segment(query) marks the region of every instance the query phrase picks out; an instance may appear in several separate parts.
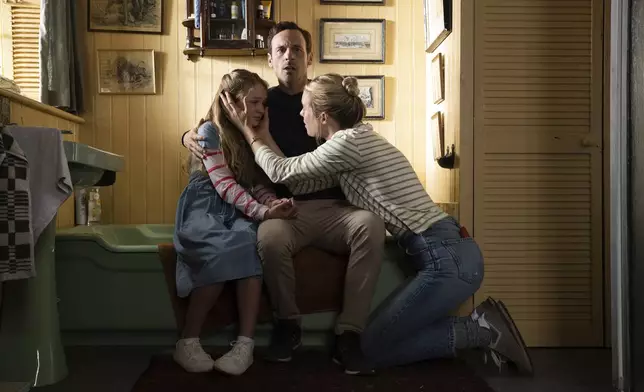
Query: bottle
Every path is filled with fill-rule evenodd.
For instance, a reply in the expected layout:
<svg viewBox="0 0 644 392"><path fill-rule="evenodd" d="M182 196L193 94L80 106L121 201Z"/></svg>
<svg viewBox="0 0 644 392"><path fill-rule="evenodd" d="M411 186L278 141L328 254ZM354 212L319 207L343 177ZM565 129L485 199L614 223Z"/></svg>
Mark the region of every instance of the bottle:
<svg viewBox="0 0 644 392"><path fill-rule="evenodd" d="M227 16L227 11L226 6L223 0L220 0L219 3L217 10L217 14L219 15L219 18L226 18Z"/></svg>
<svg viewBox="0 0 644 392"><path fill-rule="evenodd" d="M216 10L217 6L215 1L210 1L210 15L211 19L215 19L217 17Z"/></svg>
<svg viewBox="0 0 644 392"><path fill-rule="evenodd" d="M238 15L239 9L239 8L236 1L233 0L231 6L231 19L238 19L239 17L239 13Z"/></svg>
<svg viewBox="0 0 644 392"><path fill-rule="evenodd" d="M257 19L265 19L264 9L262 4L261 3L258 5L257 12Z"/></svg>
<svg viewBox="0 0 644 392"><path fill-rule="evenodd" d="M101 203L99 191L99 188L95 187L89 191L88 198L88 205L87 207L88 211L88 215L87 224L90 225L96 224L100 224L102 211L101 207Z"/></svg>
<svg viewBox="0 0 644 392"><path fill-rule="evenodd" d="M75 225L87 225L88 218L87 201L88 201L86 188L77 188L74 193L75 193Z"/></svg>

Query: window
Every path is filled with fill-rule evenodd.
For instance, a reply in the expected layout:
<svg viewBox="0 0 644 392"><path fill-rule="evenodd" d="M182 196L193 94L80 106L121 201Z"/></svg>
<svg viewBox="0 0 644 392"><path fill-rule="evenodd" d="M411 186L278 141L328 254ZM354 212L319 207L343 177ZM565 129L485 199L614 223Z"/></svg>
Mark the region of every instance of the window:
<svg viewBox="0 0 644 392"><path fill-rule="evenodd" d="M38 3L30 1L2 0L0 16L0 27L2 35L2 72L3 76L13 79L20 88L23 95L36 100L40 100L39 85L40 77L39 54L39 35L40 9Z"/></svg>

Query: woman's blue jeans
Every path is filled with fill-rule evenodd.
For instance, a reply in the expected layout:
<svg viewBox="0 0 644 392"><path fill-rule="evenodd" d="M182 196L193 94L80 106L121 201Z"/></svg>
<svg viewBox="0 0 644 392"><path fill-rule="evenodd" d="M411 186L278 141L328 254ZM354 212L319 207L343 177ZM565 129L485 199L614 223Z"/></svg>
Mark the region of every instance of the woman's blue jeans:
<svg viewBox="0 0 644 392"><path fill-rule="evenodd" d="M484 275L483 257L479 247L471 237L462 238L459 224L451 217L435 223L421 235L409 234L399 240L399 244L406 252L407 260L417 272L402 284L373 312L366 328L362 334L362 346L364 354L377 366L395 366L429 359L451 357L455 356L454 322L458 319L449 315L475 293L480 286Z"/></svg>

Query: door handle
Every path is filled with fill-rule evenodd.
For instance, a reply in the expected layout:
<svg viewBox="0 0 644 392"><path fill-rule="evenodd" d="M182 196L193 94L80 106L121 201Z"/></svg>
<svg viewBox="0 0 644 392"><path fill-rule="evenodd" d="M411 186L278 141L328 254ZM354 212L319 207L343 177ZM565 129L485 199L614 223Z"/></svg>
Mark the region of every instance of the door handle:
<svg viewBox="0 0 644 392"><path fill-rule="evenodd" d="M594 139L588 136L587 136L583 138L582 139L580 143L582 147L590 148L591 147L599 147L599 144L594 141Z"/></svg>

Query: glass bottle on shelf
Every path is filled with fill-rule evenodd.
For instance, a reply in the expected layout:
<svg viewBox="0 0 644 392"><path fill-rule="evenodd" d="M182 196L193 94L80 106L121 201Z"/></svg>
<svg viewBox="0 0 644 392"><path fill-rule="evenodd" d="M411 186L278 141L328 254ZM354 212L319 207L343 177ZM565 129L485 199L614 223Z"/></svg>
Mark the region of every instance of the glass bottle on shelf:
<svg viewBox="0 0 644 392"><path fill-rule="evenodd" d="M216 1L212 0L209 2L210 14L210 18L213 19L217 18L217 13L216 15L217 9Z"/></svg>
<svg viewBox="0 0 644 392"><path fill-rule="evenodd" d="M249 6L249 0L201 0L208 1L209 6L214 9L215 18L211 17L208 18L208 27L204 39L204 44L206 49L244 50L248 51L256 47L255 44L256 33L252 30L249 24L249 15L247 15L248 10L244 8ZM257 3L250 2L252 4L251 18L255 18L255 8Z"/></svg>
<svg viewBox="0 0 644 392"><path fill-rule="evenodd" d="M217 9L217 13L219 18L227 18L228 16L227 8L224 0L219 0Z"/></svg>
<svg viewBox="0 0 644 392"><path fill-rule="evenodd" d="M236 1L234 0L233 0L231 4L231 19L238 19L239 17L239 8Z"/></svg>

